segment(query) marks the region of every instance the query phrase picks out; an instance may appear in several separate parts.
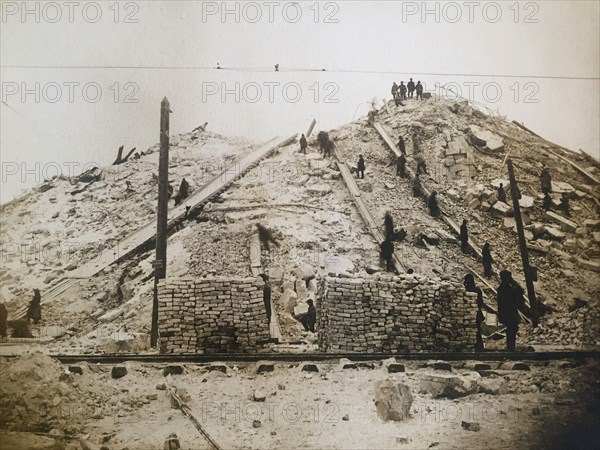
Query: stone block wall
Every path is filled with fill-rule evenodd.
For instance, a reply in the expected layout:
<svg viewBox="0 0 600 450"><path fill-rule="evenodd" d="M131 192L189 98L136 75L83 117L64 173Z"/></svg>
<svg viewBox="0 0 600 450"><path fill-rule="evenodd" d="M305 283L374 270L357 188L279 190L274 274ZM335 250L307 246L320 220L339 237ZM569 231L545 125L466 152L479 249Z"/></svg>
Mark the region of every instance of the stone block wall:
<svg viewBox="0 0 600 450"><path fill-rule="evenodd" d="M268 321L263 300L263 291L264 283L261 278L251 278L233 279L220 278L184 279L168 279L158 284L159 314L159 340L161 353L226 353L231 352L250 353L255 352L270 338Z"/></svg>
<svg viewBox="0 0 600 450"><path fill-rule="evenodd" d="M386 274L367 279L327 278L323 281L323 295L317 298L317 320L319 350L326 352L396 353L401 352L474 350L476 335L476 294L465 292L463 285L442 281L433 281L413 275L390 276Z"/></svg>

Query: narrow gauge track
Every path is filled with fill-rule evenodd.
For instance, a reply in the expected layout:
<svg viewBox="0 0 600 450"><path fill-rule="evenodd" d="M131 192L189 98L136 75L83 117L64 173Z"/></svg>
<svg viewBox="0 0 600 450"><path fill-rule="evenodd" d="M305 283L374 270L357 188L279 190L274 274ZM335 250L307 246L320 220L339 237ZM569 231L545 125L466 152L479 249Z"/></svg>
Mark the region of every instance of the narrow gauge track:
<svg viewBox="0 0 600 450"><path fill-rule="evenodd" d="M71 364L79 362L85 362L97 364L115 364L130 361L149 363L202 363L225 362L255 362L259 361L280 362L302 362L333 361L343 359L354 361L374 361L394 358L399 361L439 360L454 361L476 360L481 361L549 361L575 359L581 360L589 358L600 359L600 351L596 350L568 351L518 352L481 352L445 353L441 352L419 353L378 353L368 354L346 353L320 353L244 354L193 354L171 355L145 354L125 354L47 355L65 364ZM14 358L21 355L0 355L0 358Z"/></svg>

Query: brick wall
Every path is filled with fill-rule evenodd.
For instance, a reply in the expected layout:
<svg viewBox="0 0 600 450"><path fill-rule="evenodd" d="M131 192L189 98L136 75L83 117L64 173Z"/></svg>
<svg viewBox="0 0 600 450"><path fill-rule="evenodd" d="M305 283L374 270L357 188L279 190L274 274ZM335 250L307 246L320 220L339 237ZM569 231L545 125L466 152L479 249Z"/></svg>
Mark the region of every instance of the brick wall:
<svg viewBox="0 0 600 450"><path fill-rule="evenodd" d="M263 281L259 278L232 279L228 278L205 278L196 280L182 279L168 279L158 284L159 312L160 353L197 353L256 352L263 342L269 339L269 327L263 300Z"/></svg>
<svg viewBox="0 0 600 450"><path fill-rule="evenodd" d="M476 294L466 293L462 285L448 282L435 282L419 276L409 275L393 276L380 275L367 279L325 278L322 295L317 298L317 321L319 350L327 352L402 352L468 350L474 349L476 334Z"/></svg>

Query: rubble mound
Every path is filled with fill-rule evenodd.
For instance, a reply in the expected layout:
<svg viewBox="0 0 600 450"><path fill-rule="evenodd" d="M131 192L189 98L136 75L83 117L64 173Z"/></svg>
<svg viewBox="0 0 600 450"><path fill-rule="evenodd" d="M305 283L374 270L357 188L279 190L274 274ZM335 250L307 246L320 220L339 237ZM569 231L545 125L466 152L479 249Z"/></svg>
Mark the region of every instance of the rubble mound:
<svg viewBox="0 0 600 450"><path fill-rule="evenodd" d="M0 369L2 380L0 384L0 410L2 411L0 428L21 431L48 432L53 429L59 428L63 430L68 430L72 433L76 432L80 423L89 418L87 413L88 409L77 386L73 382L73 375L67 373L60 363L49 357L40 353L25 354L13 361L4 362Z"/></svg>

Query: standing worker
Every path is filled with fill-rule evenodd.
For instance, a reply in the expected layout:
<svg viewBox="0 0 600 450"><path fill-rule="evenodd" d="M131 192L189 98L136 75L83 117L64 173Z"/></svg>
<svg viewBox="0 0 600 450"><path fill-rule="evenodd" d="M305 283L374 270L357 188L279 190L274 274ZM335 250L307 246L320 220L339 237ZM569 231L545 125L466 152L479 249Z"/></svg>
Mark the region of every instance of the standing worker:
<svg viewBox="0 0 600 450"><path fill-rule="evenodd" d="M403 81L401 81L399 87L400 100L402 100L406 101L406 95L407 89L406 85L403 84Z"/></svg>
<svg viewBox="0 0 600 450"><path fill-rule="evenodd" d="M483 309L485 309L489 312L494 312L488 306L484 304L483 299L483 294L482 289L476 286L474 278L472 274L467 274L464 278L464 286L467 292L472 292L477 294L477 304L476 325L477 329L475 351L484 351L484 347L482 334L481 329L481 324L485 321L485 317L483 313Z"/></svg>
<svg viewBox="0 0 600 450"><path fill-rule="evenodd" d="M185 178L182 178L180 185L178 194L175 197L175 206L179 205L182 201L183 200L187 198L189 194L189 184Z"/></svg>
<svg viewBox="0 0 600 450"><path fill-rule="evenodd" d="M432 217L439 217L441 212L438 204L437 197L437 192L433 191L430 196L428 201L428 205L430 213Z"/></svg>
<svg viewBox="0 0 600 450"><path fill-rule="evenodd" d="M498 194L497 196L499 201L500 201L506 204L507 203L507 199L505 189L504 191L503 183L500 183L500 185L498 188Z"/></svg>
<svg viewBox="0 0 600 450"><path fill-rule="evenodd" d="M482 262L484 269L484 274L486 278L490 278L492 275L492 266L493 260L490 249L490 245L487 241L482 248Z"/></svg>
<svg viewBox="0 0 600 450"><path fill-rule="evenodd" d="M416 93L416 98L419 99L423 100L423 86L420 81L418 81L415 87Z"/></svg>
<svg viewBox="0 0 600 450"><path fill-rule="evenodd" d="M272 312L271 303L271 287L268 275L261 273L260 276L263 280L265 284L263 290L263 300L269 324L271 323L271 316Z"/></svg>
<svg viewBox="0 0 600 450"><path fill-rule="evenodd" d="M405 142L403 136L399 136L398 144L397 144L399 149L402 154L406 156Z"/></svg>
<svg viewBox="0 0 600 450"><path fill-rule="evenodd" d="M364 179L364 173L366 169L366 167L364 159L362 153L360 156L359 154L359 159L357 165L357 176L360 176L361 179Z"/></svg>
<svg viewBox="0 0 600 450"><path fill-rule="evenodd" d="M305 317L305 329L306 331L315 332L316 317L316 310L312 299L308 299L306 303L310 306L309 307L308 311Z"/></svg>
<svg viewBox="0 0 600 450"><path fill-rule="evenodd" d="M392 261L394 249L393 243L390 238L386 238L380 245L380 253L381 259L385 262L386 266L386 272L392 272L393 270Z"/></svg>
<svg viewBox="0 0 600 450"><path fill-rule="evenodd" d="M519 310L518 309L523 295L523 291L513 279L511 272L504 270L500 272L500 278L501 282L497 291L498 315L498 319L506 328L507 350L514 351L516 347L516 336L518 332L518 326L520 322Z"/></svg>
<svg viewBox="0 0 600 450"><path fill-rule="evenodd" d="M39 289L34 289L34 296L29 305L26 316L28 320L33 320L33 323L36 324L41 320L41 295Z"/></svg>
<svg viewBox="0 0 600 450"><path fill-rule="evenodd" d="M411 77L409 81L407 84L408 93L408 97L412 98L413 97L413 93L415 89L415 84L412 79Z"/></svg>
<svg viewBox="0 0 600 450"><path fill-rule="evenodd" d="M464 219L460 227L460 233L459 237L461 244L461 249L463 253L467 253L468 249L468 234L467 221L468 220Z"/></svg>
<svg viewBox="0 0 600 450"><path fill-rule="evenodd" d="M400 155L397 159L397 175L403 178L405 177L406 163L406 158L404 154L400 154Z"/></svg>
<svg viewBox="0 0 600 450"><path fill-rule="evenodd" d="M420 175L422 173L428 174L427 166L426 163L425 159L422 154L418 153L414 158L417 163L416 172L416 173Z"/></svg>
<svg viewBox="0 0 600 450"><path fill-rule="evenodd" d="M307 145L307 141L305 136L303 133L299 141L300 145L300 151L305 154L306 154Z"/></svg>
<svg viewBox="0 0 600 450"><path fill-rule="evenodd" d="M387 240L391 240L393 239L394 231L394 224L392 215L390 211L385 212L384 220L385 238Z"/></svg>
<svg viewBox="0 0 600 450"><path fill-rule="evenodd" d="M552 199L549 194L550 193L545 193L544 196L542 205L544 210L547 211L549 211L552 207Z"/></svg>
<svg viewBox="0 0 600 450"><path fill-rule="evenodd" d="M566 192L562 192L561 199L559 207L563 211L566 216L570 218L571 216L570 209L570 205L568 195Z"/></svg>
<svg viewBox="0 0 600 450"><path fill-rule="evenodd" d="M397 97L398 89L398 85L394 82L391 89L392 98L395 99Z"/></svg>
<svg viewBox="0 0 600 450"><path fill-rule="evenodd" d="M417 173L414 179L413 184L413 196L416 197L420 197L422 194L422 188L419 174Z"/></svg>
<svg viewBox="0 0 600 450"><path fill-rule="evenodd" d="M552 185L551 176L549 170L546 166L543 166L540 176L541 190L544 194L552 192Z"/></svg>

